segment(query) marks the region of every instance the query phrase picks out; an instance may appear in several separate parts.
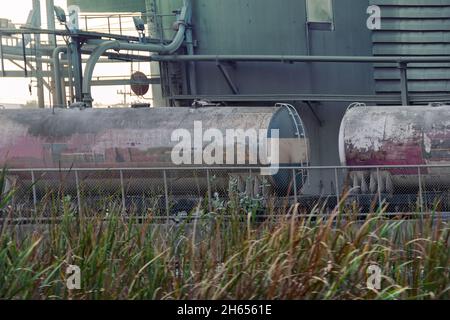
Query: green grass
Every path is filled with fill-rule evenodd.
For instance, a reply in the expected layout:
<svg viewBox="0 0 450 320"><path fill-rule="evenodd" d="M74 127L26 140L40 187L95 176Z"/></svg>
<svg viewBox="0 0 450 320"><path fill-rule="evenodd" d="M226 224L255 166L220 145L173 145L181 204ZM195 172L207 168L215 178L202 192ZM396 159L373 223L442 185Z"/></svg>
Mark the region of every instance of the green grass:
<svg viewBox="0 0 450 320"><path fill-rule="evenodd" d="M265 213L271 217L257 222L257 212L261 209L246 198L234 197L228 202L213 200L213 213L205 214L208 203L200 203L197 209L199 219L187 219L181 224L157 225L151 211L142 222L124 217L122 209L105 199L104 209L94 211L84 208L80 216L68 197L50 195L37 206L41 212L34 213L37 220L50 210L50 216L60 218L47 225L17 225L6 223L0 224L0 299L450 299L450 235L448 223L428 215L417 220L386 220L380 211L361 221L353 211L344 210L343 202L332 214L320 214L320 208L314 208L309 216L299 216L297 206L283 210L268 209ZM81 290L68 290L66 269L71 264L81 268ZM368 289L367 284L368 268L373 265L381 267L383 277L380 290ZM6 219L16 216L14 209L8 205L14 194L13 190L0 196L1 218ZM5 170L0 175L0 190L3 190Z"/></svg>
<svg viewBox="0 0 450 320"><path fill-rule="evenodd" d="M296 208L291 208L286 215L274 216L262 222L255 222L251 214L247 215L237 205L229 203L224 205L215 213L189 223L169 226L155 225L150 212L143 224L122 217L121 211L111 208L107 220L102 213L78 216L69 205L63 205L62 221L43 227L3 225L0 234L0 298L5 299L446 299L450 298L449 249L449 225L439 220L400 221L384 220L379 214L370 216L364 221L358 221L355 215L344 214L337 210L333 215L295 216ZM383 271L382 289L378 291L367 289L367 270L370 265L378 265ZM67 290L65 269L69 264L81 267L81 290Z"/></svg>

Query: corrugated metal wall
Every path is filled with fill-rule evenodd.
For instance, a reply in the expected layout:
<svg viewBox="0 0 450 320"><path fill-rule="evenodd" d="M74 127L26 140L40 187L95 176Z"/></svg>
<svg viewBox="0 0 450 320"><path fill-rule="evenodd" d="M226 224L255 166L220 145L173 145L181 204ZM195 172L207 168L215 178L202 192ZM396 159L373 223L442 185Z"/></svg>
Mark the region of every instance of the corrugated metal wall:
<svg viewBox="0 0 450 320"><path fill-rule="evenodd" d="M382 18L381 30L373 31L373 54L377 56L441 56L450 55L450 0L370 0L371 4L380 5ZM411 64L408 69L409 87L411 93L442 93L450 91L450 64ZM374 76L376 81L376 93L400 93L400 74L397 66L386 64L377 64L375 68Z"/></svg>

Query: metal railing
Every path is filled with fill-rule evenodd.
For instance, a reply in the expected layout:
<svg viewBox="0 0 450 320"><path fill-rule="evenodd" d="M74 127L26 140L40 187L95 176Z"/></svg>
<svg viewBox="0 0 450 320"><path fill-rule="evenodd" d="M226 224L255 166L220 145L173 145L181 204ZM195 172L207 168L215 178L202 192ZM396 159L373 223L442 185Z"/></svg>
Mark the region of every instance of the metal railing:
<svg viewBox="0 0 450 320"><path fill-rule="evenodd" d="M77 213L93 211L106 212L114 208L129 214L144 216L150 212L156 216L171 216L188 213L199 207L203 213L224 211L232 202L243 210L253 210L263 215L269 209L284 214L295 204L300 214L309 214L330 212L340 205L342 210L355 211L359 214L380 212L396 214L400 213L409 214L437 212L446 213L450 212L450 166L438 165L424 166L340 167L280 167L276 175L261 175L267 172L267 168L255 167L186 167L89 169L83 168L61 169L31 169L9 170L3 192L5 194L12 192L13 196L9 204L16 216L25 217L36 212L43 212L53 206L70 205Z"/></svg>

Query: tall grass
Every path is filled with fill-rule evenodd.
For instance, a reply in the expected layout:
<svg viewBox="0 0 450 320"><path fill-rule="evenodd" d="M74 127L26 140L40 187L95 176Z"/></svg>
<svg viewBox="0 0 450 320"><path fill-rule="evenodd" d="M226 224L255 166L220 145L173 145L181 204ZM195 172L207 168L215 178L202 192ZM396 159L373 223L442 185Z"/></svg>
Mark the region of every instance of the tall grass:
<svg viewBox="0 0 450 320"><path fill-rule="evenodd" d="M450 298L449 249L449 225L445 222L429 218L410 221L386 220L378 213L362 221L354 215L337 210L331 215L317 214L299 217L295 206L282 215L274 215L263 222L256 222L252 213L247 215L236 203L222 204L211 214L199 215L198 219L191 218L180 224L156 225L150 212L143 222L124 217L120 208L111 207L105 220L105 213L78 215L70 204L64 202L62 219L45 226L2 224L0 234L0 298L5 299L446 299ZM81 270L81 290L67 290L65 269L69 265L78 265ZM368 267L372 265L380 266L383 275L380 291L367 287ZM201 212L201 203L195 212Z"/></svg>

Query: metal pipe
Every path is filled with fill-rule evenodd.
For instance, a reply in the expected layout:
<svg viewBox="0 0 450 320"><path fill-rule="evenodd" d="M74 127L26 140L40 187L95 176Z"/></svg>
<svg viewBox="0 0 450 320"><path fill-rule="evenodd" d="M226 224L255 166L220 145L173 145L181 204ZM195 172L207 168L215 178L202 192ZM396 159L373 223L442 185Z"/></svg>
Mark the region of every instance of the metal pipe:
<svg viewBox="0 0 450 320"><path fill-rule="evenodd" d="M105 42L97 47L93 52L86 65L84 75L82 88L83 92L83 101L88 107L92 107L91 82L94 70L97 63L101 56L108 50L114 50L118 51L122 50L139 51L145 52L172 53L179 49L183 42L185 37L186 23L189 11L191 7L191 0L184 0L184 5L178 20L178 25L179 29L171 43L166 45L162 44L147 44L129 43L117 41L117 40Z"/></svg>
<svg viewBox="0 0 450 320"><path fill-rule="evenodd" d="M69 46L70 52L70 62L69 69L73 76L74 81L75 85L75 102L82 102L83 98L82 89L82 80L83 76L82 67L82 56L81 47L82 45L79 38L76 36L72 36ZM72 77L69 78L72 79ZM72 101L73 103L73 98Z"/></svg>
<svg viewBox="0 0 450 320"><path fill-rule="evenodd" d="M35 34L34 37L35 41L36 65L35 69L36 69L37 94L38 100L38 104L39 108L45 108L44 87L44 80L42 74L43 67L41 59L42 55L40 50L41 42L41 34ZM37 18L35 22L34 27L41 28L41 8L39 0L33 0L33 9L36 13Z"/></svg>
<svg viewBox="0 0 450 320"><path fill-rule="evenodd" d="M186 38L187 52L189 56L195 55L193 39L193 35L191 23L192 21L192 5L188 10L187 18L187 22L188 26L185 32L186 32ZM189 74L188 72L189 80L190 94L195 95L197 94L197 78L196 65L194 61L189 61L188 64L188 68Z"/></svg>
<svg viewBox="0 0 450 320"><path fill-rule="evenodd" d="M62 107L63 105L63 98L62 87L61 74L60 57L59 57L61 53L67 53L67 47L65 46L59 46L54 49L52 57L53 58L54 80L55 90L54 103L56 107Z"/></svg>
<svg viewBox="0 0 450 320"><path fill-rule="evenodd" d="M61 79L61 64L60 53L67 53L68 50L66 46L59 46L54 49L53 52L51 61L53 66L54 81L55 83L54 102L55 106L60 107L64 106L65 102L63 98L63 94L62 81L58 81L57 79ZM149 57L143 56L138 56L123 54L125 55L117 54L109 54L113 58L121 58L121 57L133 59L135 58L139 58L143 60L145 59L149 60ZM104 62L106 61L101 61Z"/></svg>
<svg viewBox="0 0 450 320"><path fill-rule="evenodd" d="M229 61L254 62L283 62L287 63L294 62L322 62L331 63L335 62L344 63L426 63L446 63L450 62L450 57L444 56L417 57L413 56L409 57L387 57L365 56L313 56L291 55L153 55L151 58L152 61L167 62L182 62L187 61L206 62Z"/></svg>

